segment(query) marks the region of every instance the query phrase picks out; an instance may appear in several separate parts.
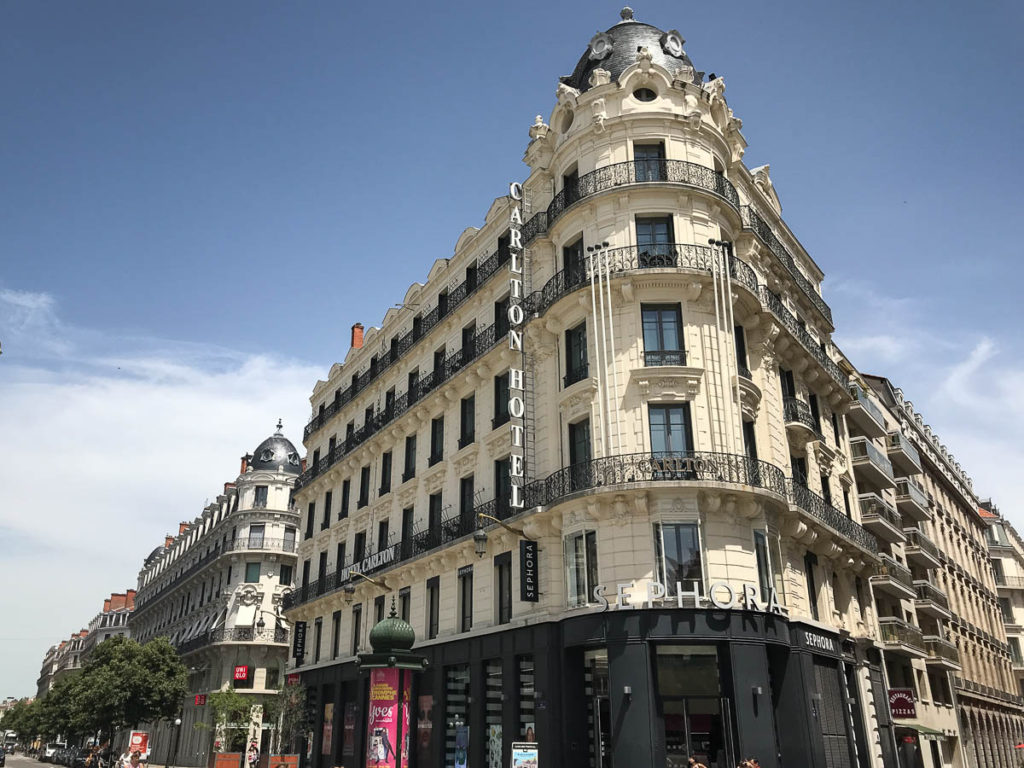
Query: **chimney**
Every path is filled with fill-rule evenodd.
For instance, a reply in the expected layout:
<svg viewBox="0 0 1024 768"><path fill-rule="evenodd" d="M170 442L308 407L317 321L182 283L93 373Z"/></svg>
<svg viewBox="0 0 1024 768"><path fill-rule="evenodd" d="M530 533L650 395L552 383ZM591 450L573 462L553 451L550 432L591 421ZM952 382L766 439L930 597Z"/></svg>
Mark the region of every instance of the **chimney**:
<svg viewBox="0 0 1024 768"><path fill-rule="evenodd" d="M307 464L307 460L305 457L301 459L300 464L300 471L303 472L306 470Z"/></svg>
<svg viewBox="0 0 1024 768"><path fill-rule="evenodd" d="M111 600L109 599L105 599L104 601L103 608L103 612L106 613L110 612L111 608Z"/></svg>
<svg viewBox="0 0 1024 768"><path fill-rule="evenodd" d="M173 542L174 538L173 537L168 535L169 536L165 536L165 540L164 547L165 549L170 547Z"/></svg>
<svg viewBox="0 0 1024 768"><path fill-rule="evenodd" d="M185 522L180 522L179 525L179 535L183 534L187 529L189 527L189 523Z"/></svg>
<svg viewBox="0 0 1024 768"><path fill-rule="evenodd" d="M354 349L359 349L363 347L364 326L360 323L355 323L351 329L351 347Z"/></svg>
<svg viewBox="0 0 1024 768"><path fill-rule="evenodd" d="M126 608L129 610L134 610L134 605L135 597L138 591L131 589L126 591Z"/></svg>
<svg viewBox="0 0 1024 768"><path fill-rule="evenodd" d="M111 606L112 610L119 610L124 609L126 601L126 596L122 593L113 593L111 596Z"/></svg>

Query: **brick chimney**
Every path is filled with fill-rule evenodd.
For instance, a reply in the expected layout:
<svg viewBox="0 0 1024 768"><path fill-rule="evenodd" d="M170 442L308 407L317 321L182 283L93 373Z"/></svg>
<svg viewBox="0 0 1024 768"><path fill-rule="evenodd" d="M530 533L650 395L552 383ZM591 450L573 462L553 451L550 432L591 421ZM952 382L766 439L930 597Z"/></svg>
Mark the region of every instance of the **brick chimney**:
<svg viewBox="0 0 1024 768"><path fill-rule="evenodd" d="M132 589L126 591L126 608L129 610L134 610L134 606L135 598L137 591Z"/></svg>
<svg viewBox="0 0 1024 768"><path fill-rule="evenodd" d="M111 608L111 600L109 599L105 599L104 601L103 608L103 612L105 613L110 612Z"/></svg>
<svg viewBox="0 0 1024 768"><path fill-rule="evenodd" d="M179 525L179 535L183 534L187 529L189 527L189 523L185 522L180 522Z"/></svg>
<svg viewBox="0 0 1024 768"><path fill-rule="evenodd" d="M246 454L241 457L241 465L240 474L245 474L248 468L249 461L251 460L252 456L251 454Z"/></svg>
<svg viewBox="0 0 1024 768"><path fill-rule="evenodd" d="M351 347L354 349L359 349L363 347L364 327L362 324L357 322L351 327Z"/></svg>
<svg viewBox="0 0 1024 768"><path fill-rule="evenodd" d="M165 538L164 548L170 548L174 540L174 537L167 535Z"/></svg>
<svg viewBox="0 0 1024 768"><path fill-rule="evenodd" d="M112 593L110 601L111 609L114 610L120 610L125 608L126 600L126 595L123 593Z"/></svg>

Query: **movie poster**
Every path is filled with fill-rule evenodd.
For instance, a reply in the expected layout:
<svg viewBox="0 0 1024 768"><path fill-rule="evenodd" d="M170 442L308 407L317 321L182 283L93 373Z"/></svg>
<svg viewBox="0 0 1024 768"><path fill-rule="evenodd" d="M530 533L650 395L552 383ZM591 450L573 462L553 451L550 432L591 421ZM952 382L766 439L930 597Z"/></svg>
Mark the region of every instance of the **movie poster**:
<svg viewBox="0 0 1024 768"><path fill-rule="evenodd" d="M409 721L409 687L411 683L411 673L391 668L371 669L367 734L368 740L366 768L408 768ZM404 683L401 708L399 704L399 679ZM399 740L399 717L402 725L401 744ZM398 755L399 750L402 754L400 761Z"/></svg>
<svg viewBox="0 0 1024 768"><path fill-rule="evenodd" d="M326 703L324 708L321 755L328 755L332 754L333 738L334 703Z"/></svg>

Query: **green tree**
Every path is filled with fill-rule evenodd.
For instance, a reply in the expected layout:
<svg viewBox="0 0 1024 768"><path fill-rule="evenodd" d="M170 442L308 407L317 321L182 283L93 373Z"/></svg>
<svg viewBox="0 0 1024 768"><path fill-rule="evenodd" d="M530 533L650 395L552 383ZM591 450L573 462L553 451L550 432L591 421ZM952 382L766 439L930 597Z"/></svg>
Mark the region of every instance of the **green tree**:
<svg viewBox="0 0 1024 768"><path fill-rule="evenodd" d="M207 704L210 708L214 727L218 738L222 743L221 751L238 752L245 750L247 737L251 726L258 722L258 712L255 708L262 703L262 697L241 694L233 686L229 687L209 695ZM200 723L197 727L210 727Z"/></svg>
<svg viewBox="0 0 1024 768"><path fill-rule="evenodd" d="M310 715L307 705L306 688L299 683L288 683L281 688L275 696L267 697L264 707L264 720L274 724L276 738L271 751L278 752L294 750L299 739L311 726Z"/></svg>
<svg viewBox="0 0 1024 768"><path fill-rule="evenodd" d="M14 731L20 743L24 745L30 744L39 734L39 702L22 699L14 704L7 712L3 719L0 729Z"/></svg>

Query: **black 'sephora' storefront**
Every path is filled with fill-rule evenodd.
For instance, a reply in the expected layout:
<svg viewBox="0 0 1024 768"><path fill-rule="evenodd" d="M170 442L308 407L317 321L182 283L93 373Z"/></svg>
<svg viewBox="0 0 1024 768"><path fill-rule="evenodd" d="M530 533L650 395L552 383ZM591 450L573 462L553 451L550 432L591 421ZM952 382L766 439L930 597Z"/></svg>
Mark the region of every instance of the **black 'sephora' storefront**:
<svg viewBox="0 0 1024 768"><path fill-rule="evenodd" d="M876 652L865 658L855 644L826 629L759 612L704 609L652 609L595 613L418 648L430 665L417 679L412 694L411 739L413 768L500 768L508 766L512 741L537 741L541 765L571 768L683 767L692 754L712 768L732 767L742 757L757 757L763 767L798 766L825 768L868 766L868 743L854 670L867 664L873 686L882 685ZM303 672L301 678L317 705L310 765L314 768L365 766L367 679L352 662ZM888 746L888 733L881 733L882 748ZM878 724L884 732L891 727L887 720ZM325 729L324 713L333 714Z"/></svg>

